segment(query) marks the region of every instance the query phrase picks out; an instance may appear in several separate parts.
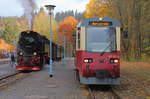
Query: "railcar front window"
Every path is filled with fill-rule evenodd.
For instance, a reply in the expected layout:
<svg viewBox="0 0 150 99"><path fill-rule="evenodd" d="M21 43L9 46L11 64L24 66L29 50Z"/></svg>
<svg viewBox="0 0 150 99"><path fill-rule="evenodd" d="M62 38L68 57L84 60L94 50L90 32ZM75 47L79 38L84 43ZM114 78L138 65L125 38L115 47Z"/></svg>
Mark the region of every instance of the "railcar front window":
<svg viewBox="0 0 150 99"><path fill-rule="evenodd" d="M86 45L86 49L87 51L96 52L109 52L116 51L116 39L115 35L116 33L115 28L109 27L90 27L88 28L87 29Z"/></svg>

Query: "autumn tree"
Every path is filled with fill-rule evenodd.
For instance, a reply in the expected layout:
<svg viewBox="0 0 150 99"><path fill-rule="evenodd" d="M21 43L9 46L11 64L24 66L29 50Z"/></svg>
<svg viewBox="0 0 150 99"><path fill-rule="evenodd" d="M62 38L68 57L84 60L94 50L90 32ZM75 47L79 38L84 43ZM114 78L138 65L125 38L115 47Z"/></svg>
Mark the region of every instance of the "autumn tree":
<svg viewBox="0 0 150 99"><path fill-rule="evenodd" d="M67 38L67 42L68 42L72 43L70 45L69 43L67 44L71 46L71 50L76 49L74 48L75 44L75 39L73 37L73 33L75 33L75 28L78 22L74 17L70 16L68 17L66 17L63 22L59 25L59 32L61 40L62 42L64 39L63 40L64 36Z"/></svg>
<svg viewBox="0 0 150 99"><path fill-rule="evenodd" d="M66 17L71 16L78 20L79 21L83 19L85 17L83 15L85 14L83 12L79 12L76 10L77 11L69 10L68 11L64 11L58 12L56 13L55 18L58 22L59 23L65 19Z"/></svg>
<svg viewBox="0 0 150 99"><path fill-rule="evenodd" d="M15 44L18 38L19 32L19 27L17 23L16 18L11 17L13 18L9 17L7 18L5 18L4 21L4 27L5 25L4 31L4 35L3 39L7 41L6 42L10 43Z"/></svg>
<svg viewBox="0 0 150 99"><path fill-rule="evenodd" d="M113 14L111 7L111 6L108 2L107 0L90 0L90 1L86 6L85 16L86 18L95 17L112 17L112 12Z"/></svg>
<svg viewBox="0 0 150 99"><path fill-rule="evenodd" d="M77 21L74 17L70 16L68 17L66 17L63 22L59 25L59 31L61 36L63 36L64 35L64 31L65 32L65 36L70 39L72 39L72 36L75 31L75 28L78 22Z"/></svg>
<svg viewBox="0 0 150 99"><path fill-rule="evenodd" d="M110 3L113 7L113 9L115 13L115 17L119 19L122 25L122 29L123 31L127 31L128 35L128 38L124 38L124 32L122 32L121 38L122 42L122 46L123 58L124 56L127 60L131 60L135 59L138 60L145 59L145 56L146 57L150 57L150 55L147 53L150 53L150 44L149 40L150 36L150 29L148 28L150 25L148 21L149 21L150 15L148 12L150 11L150 7L148 6L150 3L150 1L144 0L109 0ZM146 58L147 59L149 58Z"/></svg>
<svg viewBox="0 0 150 99"><path fill-rule="evenodd" d="M24 31L28 30L28 26L27 21L25 17L26 16L22 16L18 18L17 17L17 21L20 31Z"/></svg>
<svg viewBox="0 0 150 99"><path fill-rule="evenodd" d="M37 14L34 19L33 30L42 34L43 35L45 35L49 40L50 36L50 20L49 16L44 10L44 8L40 8L40 10ZM57 23L58 22L56 22L54 17L52 17L52 24L53 38L54 43L55 42L59 42L59 39L57 35L58 35L58 32L57 29L58 31L57 26L58 26Z"/></svg>
<svg viewBox="0 0 150 99"><path fill-rule="evenodd" d="M0 50L14 50L15 48L13 45L9 44L7 44L4 40L0 39Z"/></svg>

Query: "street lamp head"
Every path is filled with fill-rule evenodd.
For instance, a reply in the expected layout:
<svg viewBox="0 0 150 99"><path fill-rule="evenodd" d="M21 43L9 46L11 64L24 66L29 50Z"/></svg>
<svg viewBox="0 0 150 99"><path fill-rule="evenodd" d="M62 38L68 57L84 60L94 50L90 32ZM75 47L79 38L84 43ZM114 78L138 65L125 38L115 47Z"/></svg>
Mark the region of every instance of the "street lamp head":
<svg viewBox="0 0 150 99"><path fill-rule="evenodd" d="M49 13L51 16L54 9L56 6L54 5L45 5L45 6L49 12Z"/></svg>
<svg viewBox="0 0 150 99"><path fill-rule="evenodd" d="M53 9L57 6L53 5L46 5L44 6L48 9L46 10L55 10Z"/></svg>

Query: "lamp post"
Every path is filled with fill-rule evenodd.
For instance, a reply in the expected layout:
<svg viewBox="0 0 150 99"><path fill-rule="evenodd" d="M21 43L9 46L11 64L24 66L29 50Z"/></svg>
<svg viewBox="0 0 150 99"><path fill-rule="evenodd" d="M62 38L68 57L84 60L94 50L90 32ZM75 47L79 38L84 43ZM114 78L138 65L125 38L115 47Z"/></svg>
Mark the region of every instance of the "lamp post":
<svg viewBox="0 0 150 99"><path fill-rule="evenodd" d="M66 49L66 30L63 31L64 35L64 57L63 62L65 65L65 59L66 51L65 53Z"/></svg>
<svg viewBox="0 0 150 99"><path fill-rule="evenodd" d="M45 6L49 12L50 18L50 59L49 72L49 76L52 77L53 75L52 69L53 65L52 54L52 18L51 20L53 12L53 11L56 6L54 5L45 5Z"/></svg>

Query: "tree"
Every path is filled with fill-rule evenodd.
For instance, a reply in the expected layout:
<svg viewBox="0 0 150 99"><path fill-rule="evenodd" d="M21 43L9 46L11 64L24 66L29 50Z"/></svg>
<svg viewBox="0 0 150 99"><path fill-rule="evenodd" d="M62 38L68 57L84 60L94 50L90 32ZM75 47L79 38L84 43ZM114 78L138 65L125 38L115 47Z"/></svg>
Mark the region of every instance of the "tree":
<svg viewBox="0 0 150 99"><path fill-rule="evenodd" d="M37 14L34 19L33 30L40 33L45 36L49 39L50 37L50 26L49 15L46 14L44 10L44 8L40 8L40 10ZM57 35L58 35L57 32L58 34L57 30L57 26L58 26L56 21L55 20L53 16L52 17L52 26L53 36L53 40L54 42L58 42L59 39Z"/></svg>
<svg viewBox="0 0 150 99"><path fill-rule="evenodd" d="M61 36L63 36L64 34L63 33L65 32L65 36L70 39L72 39L72 36L75 31L75 28L78 22L74 17L70 16L68 17L66 17L63 22L59 25L59 31Z"/></svg>
<svg viewBox="0 0 150 99"><path fill-rule="evenodd" d="M74 17L71 16L67 17L66 17L63 22L59 25L59 30L61 41L65 40L63 38L64 36L68 39L66 40L72 44L67 44L71 46L70 49L72 51L68 51L70 52L70 54L74 53L75 47L75 39L73 37L74 31L75 33L75 28L78 22Z"/></svg>
<svg viewBox="0 0 150 99"><path fill-rule="evenodd" d="M121 37L122 43L122 47L123 57L124 57L128 60L132 59L136 59L139 60L143 58L143 56L148 55L148 50L150 47L149 41L150 33L150 29L148 28L150 25L148 22L149 18L150 18L150 14L148 12L150 11L150 7L148 6L150 3L150 1L144 0L109 0L109 2L113 7L114 13L115 11L114 17L118 18L120 21L122 25L123 31L128 31L128 37L127 39L123 37L123 32Z"/></svg>
<svg viewBox="0 0 150 99"><path fill-rule="evenodd" d="M113 14L111 7L111 6L108 2L107 0L90 0L89 4L86 5L85 17L87 18L94 17L112 17L112 12Z"/></svg>
<svg viewBox="0 0 150 99"><path fill-rule="evenodd" d="M28 26L25 16L20 16L22 17L17 18L17 21L20 31L24 31L28 30Z"/></svg>
<svg viewBox="0 0 150 99"><path fill-rule="evenodd" d="M4 40L0 39L0 50L14 50L15 48L13 45L7 44Z"/></svg>
<svg viewBox="0 0 150 99"><path fill-rule="evenodd" d="M85 14L83 12L79 12L75 11L75 13L73 10L69 10L64 12L63 11L61 12L57 12L55 16L55 18L59 23L65 19L66 17L71 16L78 20L79 21L83 19L85 17L83 15Z"/></svg>
<svg viewBox="0 0 150 99"><path fill-rule="evenodd" d="M15 44L18 38L19 32L19 27L17 23L16 18L8 17L9 18L5 18L4 21L4 27L5 25L4 34L4 40L6 40L6 42L13 44Z"/></svg>

